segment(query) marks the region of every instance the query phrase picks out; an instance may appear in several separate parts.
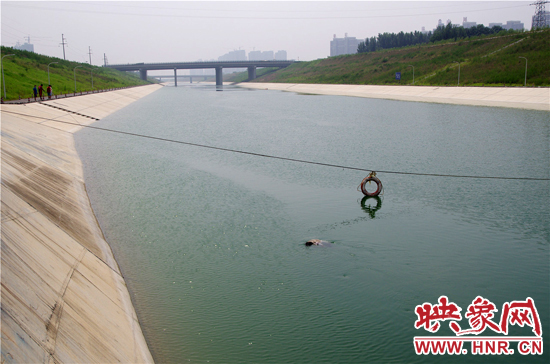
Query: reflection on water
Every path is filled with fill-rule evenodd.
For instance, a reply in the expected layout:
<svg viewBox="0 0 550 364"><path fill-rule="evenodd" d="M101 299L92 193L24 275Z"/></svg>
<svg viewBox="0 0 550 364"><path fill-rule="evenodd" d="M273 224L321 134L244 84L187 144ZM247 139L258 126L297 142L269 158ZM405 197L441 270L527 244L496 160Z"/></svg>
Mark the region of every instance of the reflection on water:
<svg viewBox="0 0 550 364"><path fill-rule="evenodd" d="M517 354L505 356L416 356L412 337L429 334L414 328L416 305L436 301L443 294L465 310L476 296L483 296L501 308L503 303L532 297L542 318L543 332L550 332L550 291L549 246L550 184L546 181L510 181L409 176L378 173L385 186L384 197L365 198L355 189L364 176L358 172L164 143L87 129L76 134L77 146L83 158L87 188L97 217L124 274L147 339L157 362L265 363L472 362L522 362L527 358ZM550 176L548 112L321 96L303 96L290 93L225 88L217 93L215 87L164 88L96 124L100 126L142 134L257 153L370 169L412 172L546 177ZM305 248L304 242L315 238L331 242L331 249ZM550 348L546 339L543 356L528 356L530 362L548 363ZM444 324L437 335L455 335ZM529 335L527 326L514 334Z"/></svg>
<svg viewBox="0 0 550 364"><path fill-rule="evenodd" d="M377 211L381 209L382 205L382 199L378 196L366 196L362 198L361 202L361 206L362 210L366 212L372 220L376 217L375 215ZM373 207L369 203L368 205L369 201L370 203L374 202L377 204Z"/></svg>

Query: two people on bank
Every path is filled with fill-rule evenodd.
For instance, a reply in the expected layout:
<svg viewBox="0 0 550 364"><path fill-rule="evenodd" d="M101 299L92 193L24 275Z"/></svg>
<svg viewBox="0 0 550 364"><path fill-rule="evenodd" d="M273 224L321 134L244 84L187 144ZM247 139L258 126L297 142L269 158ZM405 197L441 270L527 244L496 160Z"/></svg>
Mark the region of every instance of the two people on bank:
<svg viewBox="0 0 550 364"><path fill-rule="evenodd" d="M39 84L41 85L37 88L35 84L33 90L35 102L37 97L38 95L42 101L44 99L43 94L44 90L43 88L43 84ZM47 89L46 90L48 97L50 100L53 94L53 89L51 85L48 85Z"/></svg>

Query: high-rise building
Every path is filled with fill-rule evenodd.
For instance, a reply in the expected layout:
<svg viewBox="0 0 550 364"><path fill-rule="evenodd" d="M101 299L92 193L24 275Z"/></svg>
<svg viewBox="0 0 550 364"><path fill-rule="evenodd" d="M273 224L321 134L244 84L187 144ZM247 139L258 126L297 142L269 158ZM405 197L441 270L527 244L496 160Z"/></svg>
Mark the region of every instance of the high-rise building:
<svg viewBox="0 0 550 364"><path fill-rule="evenodd" d="M274 52L272 51L263 51L262 54L262 60L273 60L274 58Z"/></svg>
<svg viewBox="0 0 550 364"><path fill-rule="evenodd" d="M506 21L508 22L504 25L502 27L507 30L523 30L524 28L524 24L520 21Z"/></svg>
<svg viewBox="0 0 550 364"><path fill-rule="evenodd" d="M274 56L275 60L287 60L287 52L284 50L280 50L276 52Z"/></svg>
<svg viewBox="0 0 550 364"><path fill-rule="evenodd" d="M474 27L478 24L475 22L469 22L467 21L467 17L463 17L463 28L467 29L470 28Z"/></svg>
<svg viewBox="0 0 550 364"><path fill-rule="evenodd" d="M226 54L219 57L218 56L218 61L243 61L247 60L245 50L235 50ZM223 68L222 72L225 73L242 72L246 70L247 69L241 68Z"/></svg>
<svg viewBox="0 0 550 364"><path fill-rule="evenodd" d="M248 53L248 60L252 61L261 60L262 60L262 51L255 51L255 50Z"/></svg>
<svg viewBox="0 0 550 364"><path fill-rule="evenodd" d="M255 50L248 53L248 59L251 61L265 60L269 60L280 59L276 57L278 55L285 58L281 58L281 60L286 60L286 51L278 51L277 54L274 54L274 51L255 51Z"/></svg>
<svg viewBox="0 0 550 364"><path fill-rule="evenodd" d="M27 42L21 45L18 41L16 44L13 48L19 50L23 50L31 52L35 53L34 52L34 45L32 44L30 44L30 37L27 37Z"/></svg>
<svg viewBox="0 0 550 364"><path fill-rule="evenodd" d="M348 37L346 32L344 38L337 38L335 33L333 39L330 43L330 57L341 55L349 54L353 54L357 53L357 49L360 41L354 37Z"/></svg>
<svg viewBox="0 0 550 364"><path fill-rule="evenodd" d="M246 60L246 52L243 50L235 50L226 54L219 57L218 56L218 61L239 61Z"/></svg>

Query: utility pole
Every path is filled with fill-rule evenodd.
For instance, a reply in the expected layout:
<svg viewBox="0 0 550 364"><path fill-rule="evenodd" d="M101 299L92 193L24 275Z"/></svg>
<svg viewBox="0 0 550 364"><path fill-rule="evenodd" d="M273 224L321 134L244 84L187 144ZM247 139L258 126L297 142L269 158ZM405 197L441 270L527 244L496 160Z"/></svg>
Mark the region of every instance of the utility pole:
<svg viewBox="0 0 550 364"><path fill-rule="evenodd" d="M412 67L413 73L413 86L414 84L414 66L410 65L408 65L408 67Z"/></svg>
<svg viewBox="0 0 550 364"><path fill-rule="evenodd" d="M104 66L108 65L107 64L107 58L105 52L104 54Z"/></svg>
<svg viewBox="0 0 550 364"><path fill-rule="evenodd" d="M68 44L65 41L64 35L62 33L62 43L59 44L63 45L63 50L64 60L66 60L65 53L65 44Z"/></svg>
<svg viewBox="0 0 550 364"><path fill-rule="evenodd" d="M92 54L90 46L89 47L89 55L90 65L92 65L91 56Z"/></svg>

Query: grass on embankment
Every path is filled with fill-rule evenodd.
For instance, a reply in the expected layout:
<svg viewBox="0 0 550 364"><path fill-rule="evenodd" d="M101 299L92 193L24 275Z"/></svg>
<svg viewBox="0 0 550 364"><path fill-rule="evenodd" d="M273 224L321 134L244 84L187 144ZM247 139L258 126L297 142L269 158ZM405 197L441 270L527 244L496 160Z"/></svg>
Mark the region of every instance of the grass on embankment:
<svg viewBox="0 0 550 364"><path fill-rule="evenodd" d="M460 62L460 86L523 86L525 75L525 60L519 56L528 58L527 86L550 86L550 69L549 65L550 53L550 30L536 32L527 32L515 34L511 36L483 37L416 46L366 53L333 57L307 62L300 62L265 76L256 78L253 82L305 83L336 84L407 85L413 82L413 68L408 65L414 66L415 85L457 86L459 64L453 62ZM401 72L401 83L395 79L396 72Z"/></svg>
<svg viewBox="0 0 550 364"><path fill-rule="evenodd" d="M33 97L33 86L43 84L45 96L48 83L48 63L57 62L49 66L50 80L54 94L74 93L75 88L75 67L79 66L76 70L76 82L77 92L92 90L92 77L91 73L93 70L93 86L94 90L118 88L147 84L151 82L141 80L138 75L119 71L108 68L93 66L86 63L74 62L2 46L0 55L15 54L15 56L5 57L2 62L4 70L7 100ZM4 93L2 87L2 98Z"/></svg>

